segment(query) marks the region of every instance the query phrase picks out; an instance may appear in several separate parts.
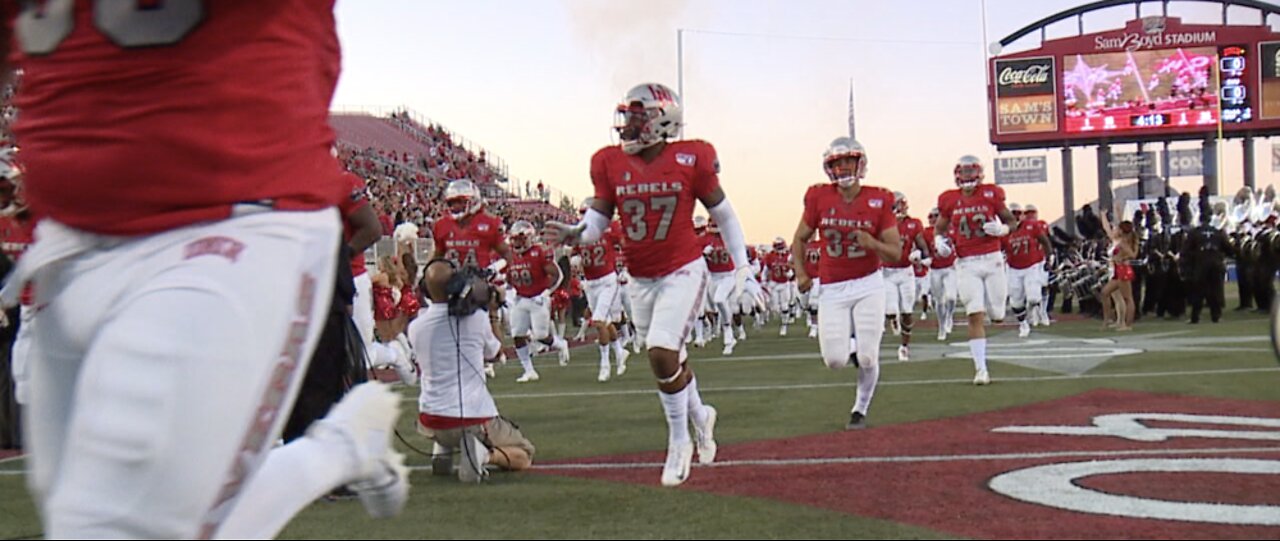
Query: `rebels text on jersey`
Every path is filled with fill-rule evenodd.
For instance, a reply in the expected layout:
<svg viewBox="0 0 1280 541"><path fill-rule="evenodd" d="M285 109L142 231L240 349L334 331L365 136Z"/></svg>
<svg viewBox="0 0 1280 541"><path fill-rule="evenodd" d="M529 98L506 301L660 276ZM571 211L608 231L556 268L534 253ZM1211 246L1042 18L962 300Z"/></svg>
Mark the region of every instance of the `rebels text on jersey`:
<svg viewBox="0 0 1280 541"><path fill-rule="evenodd" d="M954 252L945 257L938 255L936 247L935 227L927 227L924 234L926 242L930 251L932 260L930 269L946 269L953 266L957 258ZM947 237L954 245L954 235L947 235Z"/></svg>
<svg viewBox="0 0 1280 541"><path fill-rule="evenodd" d="M705 251L705 256L707 263L709 272L714 273L727 273L735 270L731 255L721 236L718 234L709 233L702 236L702 243L711 249Z"/></svg>
<svg viewBox="0 0 1280 541"><path fill-rule="evenodd" d="M692 217L698 200L709 196L719 187L718 162L714 148L708 142L692 140L668 143L653 163L646 163L640 157L628 155L618 146L605 147L594 155L591 162L591 174L596 199L609 202L620 214L625 238L624 251L630 273L635 277L654 278L668 275L702 256L702 246L693 230Z"/></svg>
<svg viewBox="0 0 1280 541"><path fill-rule="evenodd" d="M899 232L902 245L902 254L898 261L892 262L886 262L884 265L889 268L907 268L912 266L910 259L910 254L916 247L915 239L924 231L923 225L919 219L909 217L902 220L898 221L897 227Z"/></svg>
<svg viewBox="0 0 1280 541"><path fill-rule="evenodd" d="M790 252L772 252L766 255L763 262L767 270L769 280L775 283L787 283L791 280L788 275L792 270Z"/></svg>
<svg viewBox="0 0 1280 541"><path fill-rule="evenodd" d="M942 216L948 217L956 240L955 253L960 257L978 256L998 252L1001 248L1000 238L988 236L983 228L985 223L999 220L999 215L1006 210L1004 190L998 186L984 184L977 186L972 195L966 195L959 189L952 189L942 194L938 201L938 207Z"/></svg>
<svg viewBox="0 0 1280 541"><path fill-rule="evenodd" d="M823 240L817 239L808 242L805 247L805 258L803 267L807 275L811 278L818 278L821 258L824 247Z"/></svg>
<svg viewBox="0 0 1280 541"><path fill-rule="evenodd" d="M877 187L863 186L852 202L846 202L835 184L823 184L810 187L805 196L804 224L818 232L818 239L824 243L824 252L819 265L819 277L824 285L862 278L880 270L880 258L876 253L868 251L858 244L855 232L859 230L866 231L878 239L885 230L898 226L891 208L895 197L891 192Z"/></svg>
<svg viewBox="0 0 1280 541"><path fill-rule="evenodd" d="M551 251L541 246L533 246L523 252L515 252L507 269L508 280L519 296L529 298L536 297L549 289L551 285L550 277L546 271L547 265L553 262Z"/></svg>
<svg viewBox="0 0 1280 541"><path fill-rule="evenodd" d="M1045 261L1045 253L1039 239L1043 235L1047 235L1047 225L1043 222L1031 220L1020 224L1018 228L1003 239L1003 246L1007 256L1008 265L1015 269L1026 269Z"/></svg>
<svg viewBox="0 0 1280 541"><path fill-rule="evenodd" d="M599 241L591 244L580 245L576 249L576 253L581 257L583 273L586 280L595 280L617 272L617 248L621 243L621 230L615 226L618 222L614 222Z"/></svg>
<svg viewBox="0 0 1280 541"><path fill-rule="evenodd" d="M433 231L436 256L448 259L460 265L481 268L487 267L494 261L497 250L503 239L502 224L500 219L482 211L460 222L447 214L434 224Z"/></svg>
<svg viewBox="0 0 1280 541"><path fill-rule="evenodd" d="M26 201L40 214L81 230L113 235L148 234L231 217L233 204L249 202L286 210L314 210L336 206L347 192L339 162L330 152L335 136L328 123L328 110L340 69L340 51L333 14L334 0L246 0L138 2L137 12L111 7L112 16L101 17L105 0L68 0L57 2L27 2L13 21L17 66L23 70L22 84L14 103L22 112L14 127L26 169L24 185Z"/></svg>

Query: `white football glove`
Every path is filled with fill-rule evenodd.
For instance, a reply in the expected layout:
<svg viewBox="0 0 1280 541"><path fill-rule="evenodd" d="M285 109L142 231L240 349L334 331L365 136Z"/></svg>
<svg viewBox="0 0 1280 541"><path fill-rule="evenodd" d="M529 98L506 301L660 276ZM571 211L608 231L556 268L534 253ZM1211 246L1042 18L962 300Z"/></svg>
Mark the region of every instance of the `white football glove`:
<svg viewBox="0 0 1280 541"><path fill-rule="evenodd" d="M953 254L953 249L947 237L941 235L935 236L935 250L938 256L943 257L947 257Z"/></svg>
<svg viewBox="0 0 1280 541"><path fill-rule="evenodd" d="M739 298L742 293L749 295L754 303L758 308L763 309L767 306L766 301L766 294L760 283L754 275L751 268L747 267L742 267L736 270L736 279L735 298Z"/></svg>
<svg viewBox="0 0 1280 541"><path fill-rule="evenodd" d="M919 264L923 258L923 253L917 249L912 251L911 250L908 260L913 264Z"/></svg>
<svg viewBox="0 0 1280 541"><path fill-rule="evenodd" d="M497 259L487 268L495 274L495 275L501 273L505 269L507 265L507 261L504 259Z"/></svg>
<svg viewBox="0 0 1280 541"><path fill-rule="evenodd" d="M932 258L924 258L919 261L919 265L926 267L931 267L933 260Z"/></svg>
<svg viewBox="0 0 1280 541"><path fill-rule="evenodd" d="M575 224L567 224L553 220L547 221L543 229L543 237L549 244L558 245L570 245L575 244L587 225L583 223Z"/></svg>
<svg viewBox="0 0 1280 541"><path fill-rule="evenodd" d="M988 236L997 237L1003 237L1009 233L1009 227L1006 225L998 221L990 221L983 224L983 230Z"/></svg>
<svg viewBox="0 0 1280 541"><path fill-rule="evenodd" d="M705 247L704 245L703 253L704 255L708 255L713 251L713 247L710 245L706 245Z"/></svg>

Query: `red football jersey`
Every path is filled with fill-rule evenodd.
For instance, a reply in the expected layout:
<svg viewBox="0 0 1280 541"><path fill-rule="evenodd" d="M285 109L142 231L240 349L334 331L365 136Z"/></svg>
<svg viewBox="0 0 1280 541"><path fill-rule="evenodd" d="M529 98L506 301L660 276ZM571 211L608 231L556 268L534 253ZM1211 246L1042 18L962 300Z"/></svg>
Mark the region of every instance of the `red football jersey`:
<svg viewBox="0 0 1280 541"><path fill-rule="evenodd" d="M1046 223L1032 220L1021 223L1018 228L1004 239L1004 247L1007 257L1008 265L1015 269L1025 269L1045 261L1045 253L1039 240L1040 236L1048 234Z"/></svg>
<svg viewBox="0 0 1280 541"><path fill-rule="evenodd" d="M902 250L902 254L899 260L895 262L886 262L884 267L893 268L907 268L912 266L910 259L910 253L916 249L915 239L925 230L920 220L908 217L908 218L898 221L897 226L900 235Z"/></svg>
<svg viewBox="0 0 1280 541"><path fill-rule="evenodd" d="M731 255L722 237L718 234L707 234L702 237L703 245L711 247L710 251L705 252L705 256L708 266L709 272L716 273L724 273L733 272L735 268Z"/></svg>
<svg viewBox="0 0 1280 541"><path fill-rule="evenodd" d="M544 247L535 245L522 252L514 252L511 262L507 270L508 279L518 295L522 297L537 297L552 286L550 277L546 271L546 265L553 263L552 251Z"/></svg>
<svg viewBox="0 0 1280 541"><path fill-rule="evenodd" d="M617 268L617 247L621 244L620 229L610 227L599 241L577 247L576 252L581 257L583 273L587 280L595 280L616 272Z"/></svg>
<svg viewBox="0 0 1280 541"><path fill-rule="evenodd" d="M813 240L806 244L804 267L806 274L811 278L817 279L819 276L819 270L821 258L824 247L823 241L819 240Z"/></svg>
<svg viewBox="0 0 1280 541"><path fill-rule="evenodd" d="M435 223L433 230L436 254L461 265L482 268L488 267L497 257L497 248L503 241L502 223L500 219L482 211L461 222L454 220L452 216L446 214Z"/></svg>
<svg viewBox="0 0 1280 541"><path fill-rule="evenodd" d="M972 195L967 196L959 189L949 190L940 196L938 205L941 215L949 218L951 226L955 231L956 246L955 251L959 257L979 256L996 252L1001 249L1000 238L988 236L983 229L985 223L999 220L999 214L1006 209L1004 191L999 186L984 184L978 186Z"/></svg>
<svg viewBox="0 0 1280 541"><path fill-rule="evenodd" d="M931 269L946 269L953 266L957 258L954 252L946 257L938 256L936 248L936 235L934 227L927 227L924 234L926 242L932 255ZM954 246L954 235L948 235L948 238Z"/></svg>
<svg viewBox="0 0 1280 541"><path fill-rule="evenodd" d="M139 2L136 11L114 6L103 17L104 1L75 0L63 2L28 2L13 23L17 65L24 71L21 87L14 103L22 111L14 128L26 170L24 186L26 200L37 213L82 230L113 235L146 234L229 217L234 203L255 202L286 210L312 210L336 206L347 191L338 161L330 152L335 136L326 119L340 69L340 48L333 15L334 0L244 0Z"/></svg>
<svg viewBox="0 0 1280 541"><path fill-rule="evenodd" d="M790 279L787 274L792 271L791 264L791 257L789 252L771 252L765 256L764 262L767 272L768 279L775 283L788 283Z"/></svg>
<svg viewBox="0 0 1280 541"><path fill-rule="evenodd" d="M365 194L366 182L358 176L350 173L344 174L350 190L350 195L339 204L339 208L344 224L344 240L349 242L353 234L353 225L350 221L351 215L358 210L369 205ZM367 272L364 252L353 254L350 263L353 277L361 276Z"/></svg>
<svg viewBox="0 0 1280 541"><path fill-rule="evenodd" d="M819 240L823 242L825 251L819 265L819 276L823 284L831 284L865 277L880 269L880 259L877 254L864 250L857 242L855 231L864 230L879 239L884 230L898 226L892 210L894 199L892 192L876 187L863 186L852 202L846 202L835 184L821 184L810 187L805 196L803 219L806 225L818 231Z"/></svg>
<svg viewBox="0 0 1280 541"><path fill-rule="evenodd" d="M918 278L927 277L929 270L929 268L919 264L912 264L915 276Z"/></svg>
<svg viewBox="0 0 1280 541"><path fill-rule="evenodd" d="M702 248L693 229L692 218L698 200L709 195L719 187L718 162L714 148L707 142L692 140L670 142L653 163L646 163L638 157L625 154L618 145L607 147L594 154L591 163L591 175L596 197L613 205L621 216L625 240L624 248L630 273L635 277L654 278L668 275L702 256Z"/></svg>

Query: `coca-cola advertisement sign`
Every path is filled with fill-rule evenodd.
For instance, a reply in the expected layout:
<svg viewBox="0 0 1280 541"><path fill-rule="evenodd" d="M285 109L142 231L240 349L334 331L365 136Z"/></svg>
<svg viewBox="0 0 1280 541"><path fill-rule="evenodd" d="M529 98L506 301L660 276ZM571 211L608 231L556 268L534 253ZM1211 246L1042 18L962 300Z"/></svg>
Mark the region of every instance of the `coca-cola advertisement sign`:
<svg viewBox="0 0 1280 541"><path fill-rule="evenodd" d="M1053 95L1055 90L1055 60L1051 57L1039 57L1035 58L1012 60L996 60L994 72L996 87L998 97L1005 97L1039 95Z"/></svg>

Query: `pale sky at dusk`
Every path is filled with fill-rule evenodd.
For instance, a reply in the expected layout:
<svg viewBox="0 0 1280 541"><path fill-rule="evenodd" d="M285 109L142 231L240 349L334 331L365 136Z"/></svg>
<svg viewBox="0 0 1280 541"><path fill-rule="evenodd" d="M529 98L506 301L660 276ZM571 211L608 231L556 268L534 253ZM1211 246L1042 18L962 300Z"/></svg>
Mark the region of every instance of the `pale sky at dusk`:
<svg viewBox="0 0 1280 541"><path fill-rule="evenodd" d="M751 242L766 242L779 235L789 239L799 218L804 188L826 180L819 161L828 141L845 133L849 80L856 86L858 138L870 155L867 183L905 192L916 217L926 214L940 192L953 186L951 170L960 154L976 154L989 166L996 150L988 143L981 6L979 0L878 1L652 0L640 3L596 0L520 1L339 0L337 14L344 50L344 68L334 106L408 106L507 160L513 177L545 182L579 198L592 194L587 165L595 150L610 143L614 106L630 85L652 81L677 86L676 29L685 28L685 137L709 140L720 152L723 185L738 210ZM987 0L988 42L1041 18L1084 2L1077 0ZM1048 152L1050 184L1008 187L1010 201L1037 204L1048 221L1061 217L1061 168L1057 150ZM1076 207L1097 197L1094 149L1075 149ZM1242 186L1240 142L1225 144L1222 193L1230 193ZM1118 28L1134 16L1132 5L1085 16L1086 33ZM1215 6L1174 2L1169 12L1190 22L1215 23L1219 12ZM1280 182L1270 166L1270 141L1257 142L1258 186ZM1232 8L1231 22L1256 22L1256 11ZM1074 34L1074 22L1050 29L1049 38ZM1175 178L1176 189L1195 190L1200 178ZM1030 37L1005 52L1037 47L1038 40ZM1159 2L1144 6L1143 15L1159 14ZM770 38L728 34L768 34Z"/></svg>

